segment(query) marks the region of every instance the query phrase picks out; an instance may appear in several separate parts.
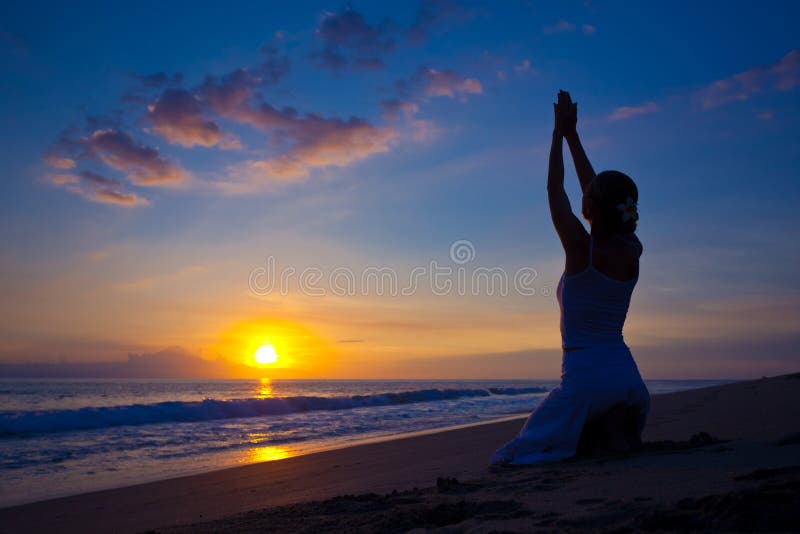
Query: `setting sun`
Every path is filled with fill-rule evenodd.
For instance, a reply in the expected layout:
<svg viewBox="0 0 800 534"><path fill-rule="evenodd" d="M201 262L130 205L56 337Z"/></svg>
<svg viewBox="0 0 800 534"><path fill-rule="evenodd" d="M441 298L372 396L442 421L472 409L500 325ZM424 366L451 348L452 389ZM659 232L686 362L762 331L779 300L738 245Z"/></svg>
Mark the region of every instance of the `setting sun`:
<svg viewBox="0 0 800 534"><path fill-rule="evenodd" d="M272 345L264 345L259 347L256 351L254 355L255 361L259 364L270 364L274 363L278 361L278 355L275 349Z"/></svg>

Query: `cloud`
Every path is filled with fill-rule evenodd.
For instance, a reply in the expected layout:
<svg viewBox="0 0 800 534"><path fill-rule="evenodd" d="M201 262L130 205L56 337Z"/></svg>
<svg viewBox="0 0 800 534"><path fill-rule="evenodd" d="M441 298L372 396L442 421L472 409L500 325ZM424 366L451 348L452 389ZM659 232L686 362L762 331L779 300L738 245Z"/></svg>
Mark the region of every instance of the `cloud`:
<svg viewBox="0 0 800 534"><path fill-rule="evenodd" d="M596 33L596 27L592 25L588 24L583 24L582 27L582 32L586 35L592 35Z"/></svg>
<svg viewBox="0 0 800 534"><path fill-rule="evenodd" d="M148 107L147 118L153 126L153 131L171 143L190 148L195 145L208 147L216 145L222 138L221 128L214 122L206 120L196 97L186 90L178 89L167 89L155 102Z"/></svg>
<svg viewBox="0 0 800 534"><path fill-rule="evenodd" d="M530 70L531 64L529 59L523 59L521 63L518 65L516 65L512 68L519 74L521 74L526 72Z"/></svg>
<svg viewBox="0 0 800 534"><path fill-rule="evenodd" d="M49 166L57 169L66 170L75 168L77 164L76 160L84 151L84 145L82 141L76 138L76 132L73 130L66 130L60 134L56 142L43 154L43 159Z"/></svg>
<svg viewBox="0 0 800 534"><path fill-rule="evenodd" d="M347 7L339 13L325 12L315 32L316 37L321 41L322 47L311 55L319 61L320 66L338 72L348 67L359 69L379 69L384 67L383 57L395 49L395 40L391 35L393 24L386 22L378 26L370 25L362 15L350 7Z"/></svg>
<svg viewBox="0 0 800 534"><path fill-rule="evenodd" d="M137 185L161 185L182 182L187 176L185 171L161 156L157 148L152 147L137 143L130 135L121 130L97 130L85 139L86 156L104 163L114 169L126 173L129 180Z"/></svg>
<svg viewBox="0 0 800 534"><path fill-rule="evenodd" d="M61 169L65 170L74 168L76 164L75 160L68 157L59 156L55 154L50 154L48 153L43 156L45 162L49 165L54 168Z"/></svg>
<svg viewBox="0 0 800 534"><path fill-rule="evenodd" d="M372 154L389 151L388 145L395 135L390 128L376 128L363 119L351 118L346 121L339 119L328 119L313 115L304 118L294 120L285 134L295 143L286 153L269 161L267 166L277 173L285 173L290 176L307 175L309 167L343 166L365 158Z"/></svg>
<svg viewBox="0 0 800 534"><path fill-rule="evenodd" d="M290 73L290 61L288 57L280 52L279 48L271 42L262 46L260 51L264 59L256 70L259 79L259 83L263 85L273 85L278 83ZM276 40L280 39L280 32L276 36Z"/></svg>
<svg viewBox="0 0 800 534"><path fill-rule="evenodd" d="M183 81L183 76L180 72L170 75L164 72L157 72L145 75L134 73L130 74L130 77L134 82L119 99L122 103L134 106L139 106L146 105L152 101L153 91L167 87L179 87Z"/></svg>
<svg viewBox="0 0 800 534"><path fill-rule="evenodd" d="M634 117L639 115L648 114L656 112L661 108L654 102L648 102L638 106L625 106L616 108L609 117L612 120L622 120Z"/></svg>
<svg viewBox="0 0 800 534"><path fill-rule="evenodd" d="M383 116L385 120L392 122L402 118L410 118L419 112L419 105L413 102L397 99L383 100L380 104L383 111Z"/></svg>
<svg viewBox="0 0 800 534"><path fill-rule="evenodd" d="M421 119L415 119L410 122L412 129L411 136L414 141L421 142L429 142L439 137L443 130L433 121Z"/></svg>
<svg viewBox="0 0 800 534"><path fill-rule="evenodd" d="M189 148L197 146L225 149L242 149L238 136L231 132L224 133L211 114L227 117L247 109L246 104L257 89L280 81L288 74L290 67L289 58L281 53L277 44L280 35L260 48L261 60L251 69L240 68L220 77L208 75L203 83L193 89L182 88L183 76L179 74L171 75L161 72L146 75L132 74L135 83L121 99L131 105L126 112L148 103L143 119L152 126L145 132L156 134L170 143ZM74 171L81 161L96 161L124 174L133 184L151 186L177 184L188 178L188 172L161 155L157 147L137 142L123 127L123 117L120 111L116 116L88 116L85 134L72 130L65 131L42 158L50 167L64 171ZM90 200L125 205L138 205L147 201L134 194L122 191L118 182L101 187L91 180L85 172L58 175L50 181ZM154 100L153 90L162 89L160 96Z"/></svg>
<svg viewBox="0 0 800 534"><path fill-rule="evenodd" d="M458 96L462 98L469 94L481 94L483 90L482 84L476 79L463 77L453 70L449 69L439 70L427 67L420 67L412 79L412 83L421 87L425 95L432 97L445 97L454 98Z"/></svg>
<svg viewBox="0 0 800 534"><path fill-rule="evenodd" d="M714 82L699 91L697 95L703 108L708 109L717 107L733 101L742 101L747 100L757 94L767 91L789 91L800 85L800 50L792 50L776 63L756 67Z"/></svg>
<svg viewBox="0 0 800 534"><path fill-rule="evenodd" d="M772 120L774 117L774 115L772 111L766 111L764 112L758 113L757 112L756 117L761 120L766 121Z"/></svg>
<svg viewBox="0 0 800 534"><path fill-rule="evenodd" d="M419 111L419 105L414 102L398 99L381 101L384 120L391 123L396 123L401 120L405 120L410 128L409 132L411 139L417 142L428 142L433 140L441 134L442 130L432 120L419 119L415 118Z"/></svg>
<svg viewBox="0 0 800 534"><path fill-rule="evenodd" d="M78 137L74 131L69 130L63 133L56 142L43 156L44 161L52 167L63 170L75 168L79 160L92 160L100 162L118 171L126 173L128 180L139 185L162 185L182 182L188 174L178 166L161 156L157 148L136 142L131 135L121 130L110 128L96 130L87 135Z"/></svg>
<svg viewBox="0 0 800 534"><path fill-rule="evenodd" d="M249 191L251 186L268 181L288 181L306 178L312 169L333 166L345 166L364 159L373 154L387 152L390 144L397 136L393 128L376 128L363 119L353 118L347 120L324 118L317 115L309 115L305 117L286 117L280 137L291 143L291 147L281 154L274 157L261 160L252 160L229 168L229 176L236 179L232 182L224 182L221 187L231 193ZM252 182L249 186L241 182Z"/></svg>
<svg viewBox="0 0 800 534"><path fill-rule="evenodd" d="M159 285L173 284L185 279L205 274L209 271L204 265L188 265L176 271L170 272L166 272L160 271L156 274L130 280L116 284L115 288L121 291L139 291L151 289Z"/></svg>
<svg viewBox="0 0 800 534"><path fill-rule="evenodd" d="M561 20L556 24L552 26L548 26L544 28L544 33L549 35L570 32L574 31L576 28L575 24L572 23L565 20Z"/></svg>
<svg viewBox="0 0 800 534"><path fill-rule="evenodd" d="M102 262L108 260L112 256L112 252L109 250L100 250L89 254L88 259L92 262Z"/></svg>
<svg viewBox="0 0 800 534"><path fill-rule="evenodd" d="M284 151L274 157L258 160L250 160L238 165L231 166L228 171L234 182L224 181L221 187L235 193L240 187L242 181L293 180L307 177L312 169L329 166L343 166L363 159L372 154L389 151L388 145L396 136L391 128L378 128L363 119L353 117L347 120L327 118L315 113L301 114L296 108L286 107L279 109L264 101L254 90L254 80L246 70L237 70L219 79L207 78L201 89L204 101L217 114L228 119L270 132L272 146Z"/></svg>
<svg viewBox="0 0 800 534"><path fill-rule="evenodd" d="M149 201L133 193L124 191L121 182L98 175L89 171L81 171L77 173L59 174L51 174L46 178L51 184L65 189L70 192L93 202L111 204L129 207L147 205Z"/></svg>
<svg viewBox="0 0 800 534"><path fill-rule="evenodd" d="M237 69L221 77L207 76L198 93L212 111L223 117L229 117L245 105L253 93L253 89L258 86L259 80L246 69Z"/></svg>
<svg viewBox="0 0 800 534"><path fill-rule="evenodd" d="M395 87L400 96L396 98L384 100L380 104L383 111L383 117L387 122L394 123L404 119L410 127L410 136L414 141L421 142L431 141L443 131L433 121L415 118L421 109L418 102L437 97L458 98L461 103L465 102L468 95L480 94L484 91L481 82L473 78L465 78L453 70L438 70L428 67L422 66L407 80L399 80L395 83Z"/></svg>
<svg viewBox="0 0 800 534"><path fill-rule="evenodd" d="M345 166L388 150L399 134L394 125L380 126L358 117L338 118L285 106L280 107L265 99L262 89L283 79L289 73L289 60L280 50L281 32L261 48L259 65L251 68L238 68L221 75L209 75L194 87L182 87L184 77L161 72L145 75L133 75L137 84L127 95L126 121L121 116L110 122L99 116L82 134L71 131L62 136L43 157L49 166L76 177L69 180L72 190L95 200L134 204L141 201L120 189L89 187L80 170L83 162L98 162L124 175L134 185L166 185L185 181L189 173L159 153L158 147L137 141L126 129L130 123L129 113L149 101L142 118L147 125L145 132L159 136L167 142L187 148L212 147L223 149L241 149L242 145L237 136L222 130L222 120L262 130L267 136L262 155L251 155L248 160L228 165L218 186L227 190L250 189L250 182L304 180L314 169ZM352 8L348 7L336 13L325 13L316 31L316 37L322 45L321 59L329 64L365 69L382 67L384 56L394 51L397 26L389 20L374 25ZM391 123L402 117L408 121L415 139L430 139L440 130L430 121L414 118L419 110L419 101L434 97L457 98L463 102L468 95L481 94L484 88L477 79L463 77L454 71L422 67L405 83L409 93L382 104L384 119ZM456 2L425 2L416 22L420 27L431 27L462 10ZM154 90L161 91L156 99Z"/></svg>
<svg viewBox="0 0 800 534"><path fill-rule="evenodd" d="M411 43L418 44L426 41L430 32L454 20L466 21L474 17L475 13L458 2L454 0L421 0L414 22L406 31L408 39Z"/></svg>
<svg viewBox="0 0 800 534"><path fill-rule="evenodd" d="M161 350L136 354L130 353L125 361L65 362L60 363L48 362L31 362L31 356L49 352L40 350L31 351L32 355L24 354L20 355L25 359L25 363L0 363L0 375L7 377L77 377L133 378L258 378L263 371L255 368L220 358L213 360L203 359L200 355L180 347L168 347Z"/></svg>

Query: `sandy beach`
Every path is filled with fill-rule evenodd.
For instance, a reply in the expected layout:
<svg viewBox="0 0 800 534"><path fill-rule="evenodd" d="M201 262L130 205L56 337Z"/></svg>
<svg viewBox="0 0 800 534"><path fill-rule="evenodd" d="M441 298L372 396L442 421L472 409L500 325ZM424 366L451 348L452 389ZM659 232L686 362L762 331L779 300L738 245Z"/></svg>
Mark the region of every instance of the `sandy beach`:
<svg viewBox="0 0 800 534"><path fill-rule="evenodd" d="M341 530L399 532L417 529L481 532L502 531L609 529L662 530L798 530L800 522L794 513L800 503L800 374L796 374L654 396L643 450L637 454L598 458L576 458L550 465L489 471L486 464L491 451L519 431L521 419L357 446L157 482L51 500L0 510L0 532L137 532L153 530L172 532L241 532L272 531L313 532Z"/></svg>

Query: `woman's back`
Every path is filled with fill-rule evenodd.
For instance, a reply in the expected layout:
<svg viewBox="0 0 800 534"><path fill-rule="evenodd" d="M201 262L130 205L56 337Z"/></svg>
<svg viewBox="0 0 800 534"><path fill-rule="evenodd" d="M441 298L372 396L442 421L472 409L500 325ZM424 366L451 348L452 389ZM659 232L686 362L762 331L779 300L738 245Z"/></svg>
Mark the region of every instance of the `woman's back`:
<svg viewBox="0 0 800 534"><path fill-rule="evenodd" d="M641 249L637 239L612 239L602 247L596 247L593 237L589 236L586 266L580 272L570 273L566 269L559 282L557 296L561 310L560 326L563 348L568 349L620 345L625 345L622 332L632 293L638 279L638 255ZM596 263L604 264L602 270Z"/></svg>
<svg viewBox="0 0 800 534"><path fill-rule="evenodd" d="M581 246L567 251L565 266L565 274L569 276L584 271L589 264L589 255L590 243L592 250L592 265L601 273L612 279L624 281L637 277L639 272L639 259L643 250L643 246L635 234L617 234L599 239L586 233Z"/></svg>

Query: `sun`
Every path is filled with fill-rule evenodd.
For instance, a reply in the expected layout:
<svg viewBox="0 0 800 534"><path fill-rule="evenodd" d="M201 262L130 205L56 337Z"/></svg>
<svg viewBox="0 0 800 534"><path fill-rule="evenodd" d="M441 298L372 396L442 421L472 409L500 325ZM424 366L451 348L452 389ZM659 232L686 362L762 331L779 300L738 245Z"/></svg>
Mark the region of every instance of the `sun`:
<svg viewBox="0 0 800 534"><path fill-rule="evenodd" d="M272 364L278 362L278 355L275 349L272 345L261 345L256 351L254 355L255 361L259 364Z"/></svg>

